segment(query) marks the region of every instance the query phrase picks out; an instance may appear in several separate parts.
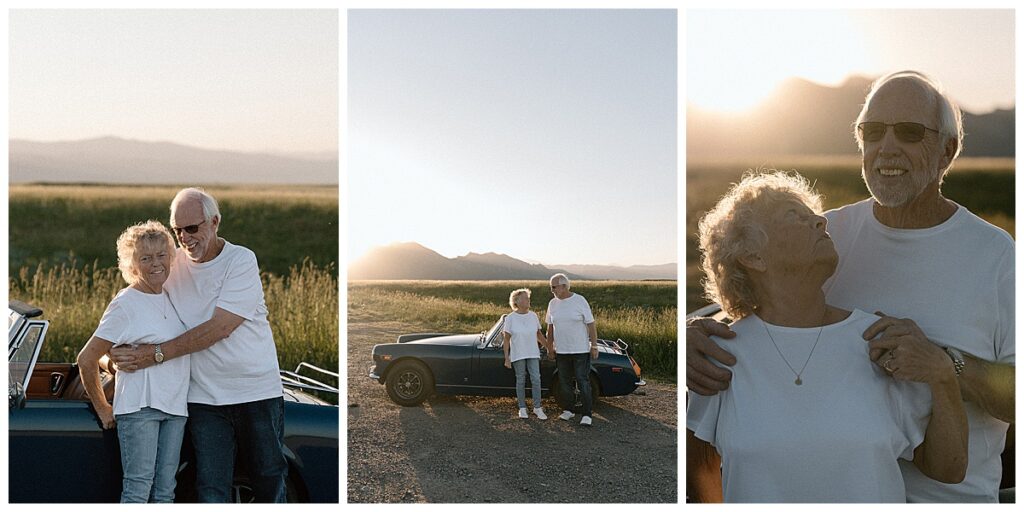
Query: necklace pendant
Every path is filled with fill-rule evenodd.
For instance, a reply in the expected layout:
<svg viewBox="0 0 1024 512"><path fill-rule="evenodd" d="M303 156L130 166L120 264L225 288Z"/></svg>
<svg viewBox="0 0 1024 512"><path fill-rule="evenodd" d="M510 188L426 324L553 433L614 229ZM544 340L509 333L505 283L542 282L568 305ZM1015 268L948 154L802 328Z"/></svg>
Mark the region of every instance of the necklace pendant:
<svg viewBox="0 0 1024 512"><path fill-rule="evenodd" d="M794 383L798 386L802 385L802 380L798 377L797 377Z"/></svg>

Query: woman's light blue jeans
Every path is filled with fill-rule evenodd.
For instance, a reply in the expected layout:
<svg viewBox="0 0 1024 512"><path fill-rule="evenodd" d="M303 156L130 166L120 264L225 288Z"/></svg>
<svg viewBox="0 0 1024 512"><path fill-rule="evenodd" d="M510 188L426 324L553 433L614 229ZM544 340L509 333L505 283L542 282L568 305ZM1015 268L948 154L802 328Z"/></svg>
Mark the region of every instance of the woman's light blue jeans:
<svg viewBox="0 0 1024 512"><path fill-rule="evenodd" d="M542 407L541 396L541 382L539 358L530 358L528 359L522 359L512 362L513 367L516 375L516 392L519 408L526 408L525 389L526 374L528 369L530 375L533 407L538 408Z"/></svg>
<svg viewBox="0 0 1024 512"><path fill-rule="evenodd" d="M116 415L117 427L120 446L123 475L122 503L173 503L176 481L176 475L187 417L172 415L156 409L146 407L133 413Z"/></svg>

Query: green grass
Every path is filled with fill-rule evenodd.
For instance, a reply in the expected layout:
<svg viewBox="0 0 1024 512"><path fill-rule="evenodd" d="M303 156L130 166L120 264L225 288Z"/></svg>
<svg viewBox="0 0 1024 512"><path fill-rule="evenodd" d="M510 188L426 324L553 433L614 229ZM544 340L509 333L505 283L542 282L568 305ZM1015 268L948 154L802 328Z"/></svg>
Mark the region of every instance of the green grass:
<svg viewBox="0 0 1024 512"><path fill-rule="evenodd" d="M355 281L349 283L348 307L350 324L365 318L384 319L419 325L430 325L436 332L472 333L489 329L501 314L509 313L508 296L513 289L524 287L532 289L532 309L543 319L547 304L552 297L547 281ZM677 341L677 282L575 281L572 290L587 298L595 315L599 338L608 339L622 339L630 345L630 353L642 368L644 376L672 382L676 381Z"/></svg>
<svg viewBox="0 0 1024 512"><path fill-rule="evenodd" d="M1014 165L1012 159L960 159L946 177L942 188L943 194L993 224L1013 235L1015 230L1014 197ZM708 303L704 298L701 283L704 277L699 267L699 252L696 238L697 224L706 211L713 207L731 184L739 181L745 171L763 164L758 162L746 163L738 162L691 162L687 168L686 217L686 310L692 311ZM859 159L809 158L782 164L774 163L774 167L780 170L795 170L815 184L817 190L825 196L824 207L829 209L859 201L870 196L860 176Z"/></svg>
<svg viewBox="0 0 1024 512"><path fill-rule="evenodd" d="M10 228L9 249L9 273L14 276L23 268L51 267L72 261L87 265L97 261L100 267L116 267L115 240L128 225L153 218L168 225L170 203L179 187L11 185L9 201ZM218 234L233 243L247 247L255 252L262 270L281 275L286 274L290 267L307 259L321 267L332 265L337 269L338 239L338 190L334 187L206 187L218 200L223 220Z"/></svg>

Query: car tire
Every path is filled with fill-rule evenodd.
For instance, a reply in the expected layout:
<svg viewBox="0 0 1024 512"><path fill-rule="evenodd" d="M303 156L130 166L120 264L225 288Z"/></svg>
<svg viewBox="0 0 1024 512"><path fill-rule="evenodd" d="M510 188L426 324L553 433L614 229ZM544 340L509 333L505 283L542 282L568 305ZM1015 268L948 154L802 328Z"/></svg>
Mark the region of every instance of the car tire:
<svg viewBox="0 0 1024 512"><path fill-rule="evenodd" d="M396 363L394 367L387 372L386 387L389 397L397 404L404 406L415 406L420 404L433 392L434 386L433 377L425 365L418 361L409 360Z"/></svg>

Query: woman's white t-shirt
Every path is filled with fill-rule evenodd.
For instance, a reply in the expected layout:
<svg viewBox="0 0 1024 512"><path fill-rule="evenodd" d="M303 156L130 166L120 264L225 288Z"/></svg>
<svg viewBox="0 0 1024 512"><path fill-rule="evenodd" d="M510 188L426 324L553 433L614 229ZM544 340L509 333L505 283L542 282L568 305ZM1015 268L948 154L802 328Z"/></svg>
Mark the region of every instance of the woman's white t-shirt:
<svg viewBox="0 0 1024 512"><path fill-rule="evenodd" d="M160 344L174 338L185 332L186 328L180 319L166 292L158 294L147 294L133 288L125 288L120 291L107 307L93 335L116 345ZM187 399L190 375L190 355L184 355L135 372L118 372L115 377L115 388L113 410L115 415L135 412L145 407L150 407L172 415L187 416Z"/></svg>
<svg viewBox="0 0 1024 512"><path fill-rule="evenodd" d="M531 310L524 313L513 312L506 315L502 330L510 334L510 361L515 361L523 359L540 358L540 354L537 339L537 332L542 328L537 314Z"/></svg>
<svg viewBox="0 0 1024 512"><path fill-rule="evenodd" d="M688 394L687 427L697 437L714 445L722 458L723 497L726 502L906 502L904 482L897 459L913 460L913 451L923 440L931 409L931 392L926 384L894 380L869 359L867 343L861 335L878 317L856 309L846 320L824 327L817 347L811 353L819 328L788 328L767 324L753 315L731 325L737 336L731 340L712 339L736 356L730 387L714 396ZM807 362L798 387L793 373L780 356L780 351L797 371ZM778 351L765 330L770 329Z"/></svg>

